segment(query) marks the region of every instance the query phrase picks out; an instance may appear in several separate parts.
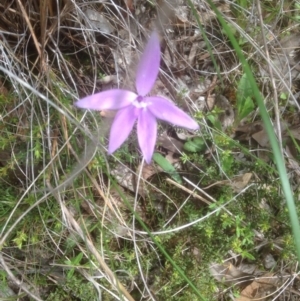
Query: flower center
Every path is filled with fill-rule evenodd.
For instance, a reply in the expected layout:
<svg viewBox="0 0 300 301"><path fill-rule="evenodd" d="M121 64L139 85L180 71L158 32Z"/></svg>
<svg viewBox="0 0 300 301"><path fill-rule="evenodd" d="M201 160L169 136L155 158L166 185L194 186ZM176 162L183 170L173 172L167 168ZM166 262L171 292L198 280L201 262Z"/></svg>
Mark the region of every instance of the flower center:
<svg viewBox="0 0 300 301"><path fill-rule="evenodd" d="M146 108L148 105L148 103L144 101L143 102L144 97L140 95L139 94L135 100L134 100L132 104L137 108Z"/></svg>

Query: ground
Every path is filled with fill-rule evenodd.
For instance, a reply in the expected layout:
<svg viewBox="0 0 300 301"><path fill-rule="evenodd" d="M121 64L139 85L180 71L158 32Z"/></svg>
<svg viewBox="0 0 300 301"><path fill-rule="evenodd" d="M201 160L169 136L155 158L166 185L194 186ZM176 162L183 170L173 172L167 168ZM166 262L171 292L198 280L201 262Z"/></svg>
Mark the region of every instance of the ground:
<svg viewBox="0 0 300 301"><path fill-rule="evenodd" d="M298 265L300 251L298 214L299 210L300 72L300 2L292 0L268 1L237 0L233 1L171 0L155 1L113 0L96 3L84 0L66 1L4 1L0 6L0 119L0 300L45 300L49 301L78 300L189 300L300 300ZM135 90L135 71L142 52L153 30L159 33L162 59L158 78L151 93L168 98L201 125L199 130L188 130L159 121L157 141L151 164L144 163L138 144L135 127L123 146L110 156L107 151L109 133L115 112L82 110L73 105L77 100L93 93L116 88Z"/></svg>

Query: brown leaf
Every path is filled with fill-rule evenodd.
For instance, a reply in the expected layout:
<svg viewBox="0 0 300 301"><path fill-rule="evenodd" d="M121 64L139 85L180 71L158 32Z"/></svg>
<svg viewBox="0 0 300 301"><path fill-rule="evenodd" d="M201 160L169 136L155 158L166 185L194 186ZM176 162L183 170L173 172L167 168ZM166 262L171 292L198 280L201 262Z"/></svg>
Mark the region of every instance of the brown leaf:
<svg viewBox="0 0 300 301"><path fill-rule="evenodd" d="M158 172L158 170L153 164L149 165L147 164L143 164L143 168L141 174L141 178L144 180L146 180ZM138 167L137 173L139 173L141 167L141 163Z"/></svg>
<svg viewBox="0 0 300 301"><path fill-rule="evenodd" d="M177 6L175 9L175 15L178 23L181 24L190 23L190 21L188 17L188 15L187 6Z"/></svg>
<svg viewBox="0 0 300 301"><path fill-rule="evenodd" d="M237 127L236 132L240 132L249 134L250 135L251 135L263 129L263 123L260 121L256 121L256 122L240 125Z"/></svg>
<svg viewBox="0 0 300 301"><path fill-rule="evenodd" d="M209 95L206 100L206 103L209 111L211 111L213 108L215 104L215 95Z"/></svg>
<svg viewBox="0 0 300 301"><path fill-rule="evenodd" d="M235 192L239 192L247 186L252 176L252 173L245 173L245 174L237 176L229 180L218 181L208 186L203 188L205 190L210 188L216 185L227 185L232 187Z"/></svg>
<svg viewBox="0 0 300 301"><path fill-rule="evenodd" d="M252 173L245 173L245 174L235 177L230 184L235 192L239 192L243 190L248 184L252 176Z"/></svg>
<svg viewBox="0 0 300 301"><path fill-rule="evenodd" d="M269 138L265 129L266 128L262 128L261 130L253 134L252 133L252 138L257 141L258 144L263 147L270 147L269 140ZM288 127L287 123L283 122L280 122L280 128L282 136L286 136L286 132ZM274 125L275 129L277 129L277 126Z"/></svg>
<svg viewBox="0 0 300 301"><path fill-rule="evenodd" d="M135 191L134 186L133 179L133 175L132 170L123 164L119 163L119 165L118 163L112 171L111 169L111 174L115 177L116 181L122 186L128 189L133 192Z"/></svg>
<svg viewBox="0 0 300 301"><path fill-rule="evenodd" d="M157 139L158 145L159 145L173 153L181 154L181 153L183 149L183 143L180 141L174 138L168 136L166 132L162 132L164 133Z"/></svg>
<svg viewBox="0 0 300 301"><path fill-rule="evenodd" d="M209 268L211 275L218 281L223 283L228 286L235 285L245 284L245 281L252 281L253 276L250 274L242 271L230 263L220 264L212 263Z"/></svg>
<svg viewBox="0 0 300 301"><path fill-rule="evenodd" d="M269 138L265 130L265 129L262 130L252 135L252 137L260 146L264 147L268 147L269 145Z"/></svg>
<svg viewBox="0 0 300 301"><path fill-rule="evenodd" d="M267 300L267 298L276 288L277 282L278 284L278 279L277 277L273 277L273 274L269 273L270 274L265 274L264 277L261 277L257 279L250 284L242 291L240 296L234 300L237 301L245 301L258 300L263 301Z"/></svg>

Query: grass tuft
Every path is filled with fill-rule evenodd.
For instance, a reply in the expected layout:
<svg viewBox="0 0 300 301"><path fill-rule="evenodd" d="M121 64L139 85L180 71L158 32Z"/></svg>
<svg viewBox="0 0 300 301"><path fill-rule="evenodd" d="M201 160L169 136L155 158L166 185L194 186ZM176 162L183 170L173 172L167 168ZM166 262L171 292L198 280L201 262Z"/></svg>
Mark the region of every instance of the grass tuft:
<svg viewBox="0 0 300 301"><path fill-rule="evenodd" d="M295 298L298 290L297 271L300 249L298 216L299 180L299 25L300 7L298 1L255 1L241 0L222 3L207 1L107 1L94 3L83 0L69 1L4 1L0 6L0 127L0 299L7 300L183 300L243 300L251 290L251 284L259 286L255 298L265 300L267 292L272 299ZM72 105L77 99L96 92L113 88L133 89L136 63L153 28L157 30L161 36L162 60L160 74L153 92L168 97L200 123L201 131L191 133L161 122L153 163L149 166L143 162L134 131L120 149L109 157L107 153L108 135L113 116L110 112L94 112L79 110Z"/></svg>

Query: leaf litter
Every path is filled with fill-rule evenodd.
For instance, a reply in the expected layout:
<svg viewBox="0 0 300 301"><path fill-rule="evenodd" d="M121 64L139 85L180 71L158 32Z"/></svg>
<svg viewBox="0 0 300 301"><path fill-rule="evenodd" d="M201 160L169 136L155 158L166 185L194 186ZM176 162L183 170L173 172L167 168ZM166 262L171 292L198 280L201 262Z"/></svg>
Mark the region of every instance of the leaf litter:
<svg viewBox="0 0 300 301"><path fill-rule="evenodd" d="M252 167L253 163L244 153L243 157L245 166L238 170L221 170L220 157L226 149L226 141L222 141L223 137L216 135L221 130L230 137L248 147L250 151L258 147L269 151L269 142L261 123L249 98L251 93L246 89L247 81L242 73L231 71L239 67L231 47L226 41L213 13L205 2L194 1L198 13L209 37L210 42L213 47L213 53L217 55L223 78L226 78L226 84L235 86L239 92L233 104L231 98L223 94L221 80L217 77L201 32L195 29L196 24L189 8L184 1L180 2L168 21L163 35L165 65L161 67L162 71L154 90L154 92L174 99L182 109L190 114L198 110L198 120L201 124L201 135L180 131L176 128L176 135L171 135L166 125L161 126L156 147L157 156L157 162L150 165L142 165L137 154L128 162L120 155L122 164L109 159L100 151L102 160L111 163L110 173L116 180L119 185L125 188L123 192L133 206L136 201L133 197L137 190L144 200L136 206L137 211L145 222L162 230L159 219L155 219L148 211L152 204L153 191L147 182L155 184L156 196L164 206L158 210L165 222L174 212L166 207L172 207L164 198L162 192L170 187L169 193L174 203L174 207L189 204L181 211L190 210L189 198L198 198L206 205L198 211L192 211L185 221L186 213L181 213L180 217L174 220L172 226L176 227L181 221L185 222L195 215L204 216L216 202L204 198L200 192L195 192L193 187L187 185L186 179L195 183L202 191L207 190L208 195L215 197L222 203L222 190L230 191L237 195L255 183L256 196L260 196L263 190L268 191L270 197L262 197L256 201L256 197L250 190L249 194L252 200L237 199L236 206L244 210L244 225L254 223L256 228L266 226L262 224L256 225L253 218L257 213L253 208L255 203L261 211L267 212L273 218L272 227L284 232L286 228L275 219L282 220L282 202L278 205L271 194L273 189L272 183L264 186L263 176L269 177L271 173L266 175L255 172ZM152 5L147 2L129 1L124 1L123 6L116 5L112 6L102 2L96 6L90 5L87 10L85 3L78 2L79 6L74 6L73 2L67 4L63 1L63 10L61 10L61 25L55 22L56 6L49 5L48 10L49 15L47 32L54 36L59 32L61 37L60 48L56 48L55 43L47 33L43 47L49 54L53 54L52 49L56 49L58 56L49 56L50 63L57 68L55 72L62 75L63 81L68 83L68 88L62 85L57 89L65 92L67 89L73 100L74 90L80 98L93 92L122 87L132 87L132 70L137 57L136 53L149 33L153 30L153 21L160 12L154 10ZM23 183L20 189L29 193L30 181L29 173L32 172L37 182L39 178L48 177L55 185L59 185L60 176L67 177L70 162L74 163L70 157L66 160L58 155L64 152L64 144L68 137L72 138L73 131L68 128L68 122L53 120L53 112L42 107L40 111L34 111L35 117L38 121L35 125L28 111L11 113L9 108L5 104L1 117L6 129L1 124L2 138L7 137L6 132L12 136L17 134L23 138L15 142L8 139L5 143L11 160L17 162L22 169L23 178L15 174L13 182ZM99 166L93 162L88 167L104 192L112 198L106 204L114 204L109 206L109 215L105 209L105 193L101 194L101 202L93 203L93 199L99 192L92 188L93 194L88 193L91 186L84 177L80 188L75 187L74 191L80 195L80 199L85 205L72 204L70 207L78 219L82 218L76 208L83 208L91 216L98 217L91 223L86 222L79 225L86 228L102 219L103 224L98 224L99 228L112 228L120 236L119 238L109 237L111 251L108 256L104 249L104 255L110 258L111 254L115 255L119 251L116 257L126 256L130 249L127 244L132 233L141 229L130 229L131 214L125 211L123 201L114 189L109 190L108 177L100 171L105 170L105 164ZM239 289L240 297L236 297L235 300L252 300L256 298L265 299L272 296L276 297L276 289L281 287L280 274L274 272L258 274L251 273L241 265L227 264L215 265L213 275L218 281L229 284L229 290L222 291L222 286L220 285L221 296L230 294L230 288L239 285L240 281L247 286L243 289ZM291 34L289 39L283 39L270 44L270 49L274 51L274 65L282 69L281 77L286 79L289 75L292 81L285 80L286 84L284 91L286 95L286 103L282 105L283 109L283 117L285 117L284 112L294 96L298 94L295 81L298 77L297 52L299 45L297 41L297 34ZM209 226L197 229L197 233L188 234L189 238L182 242L180 237L173 234L175 238L164 242L175 258L178 250L184 254L185 248L190 249L197 259L197 268L193 262L192 268L188 268L187 272L200 270L199 274L190 276L194 279L201 279L201 274L207 262L202 262L208 253L213 253L212 249L208 250L209 241ZM15 21L19 18L23 20L17 8L12 5L7 8L0 4L5 12L2 17L2 26L9 28L11 32L3 35L12 43L1 55L1 59L13 49L22 58L22 53L39 46L31 43L28 49L23 40L18 40L23 35L22 28L28 30L27 25L24 21L18 28L11 20ZM282 135L286 140L285 150L288 155L287 159L290 170L299 173L298 154L297 142L300 136L298 126L289 122L287 127L282 126ZM76 241L76 236L69 236L74 230L67 226L62 233L57 234L58 240L53 227L48 233L55 233L45 245L53 247L53 256L57 256L56 250L64 249L66 256L62 255L60 259L65 260L67 256L76 258L78 254L73 254L64 248L64 244L59 244L67 237L66 245L71 237L75 242L75 253L82 249L84 244L80 241ZM161 277L158 289L150 283L143 283L140 276L130 275L136 281L132 286L144 289L147 285L152 287L156 294L162 294L161 287L166 286L172 282L172 277L163 278L161 271L166 270L169 276L172 272L159 253L155 260L161 265L157 276ZM272 249L257 252L254 266L259 266L263 264L265 269L278 269L278 265L274 265L274 261L284 263L288 262ZM42 157L40 168L34 170L27 167L31 160L30 155L35 145L43 145L44 149L51 150L51 162L47 162L47 155ZM263 243L267 245L274 243L273 238L278 236L275 231L266 231L266 238L259 239L257 234L253 245L244 247L249 252L258 245ZM55 195L58 201L53 207L76 198L75 194L71 195L71 189L67 192L60 190ZM140 254L147 256L149 249L154 248L152 243L147 244L149 237L141 235ZM235 11L227 4L216 2L219 8L230 21L234 16ZM87 233L95 245L103 250L103 237L98 241L99 232L95 234L94 229ZM86 66L77 53L82 53L83 46L90 54L89 58L91 66ZM230 226L222 233L224 241L230 240L232 236L236 235L234 227ZM24 251L22 256L14 256L5 244L2 251L7 255L12 255L27 263L29 258ZM81 122L84 126L81 131L91 128L97 128L90 118L84 117ZM74 24L80 25L80 15L91 20L85 24L85 29L74 29ZM184 285L180 283L181 287L171 287L172 295L174 292L184 296L186 292ZM46 133L53 133L52 124L58 125L58 122L62 129L55 129L55 138L47 140ZM40 24L38 19L39 13L30 14L29 6L24 4L30 17L36 24ZM42 216L44 223L50 227L51 219L58 219L59 214L51 214L51 218ZM238 161L240 149L232 146L231 150L234 160ZM11 121L6 117L21 117L13 124L17 131L11 131ZM262 92L266 97L267 104L271 107L271 102L267 99L268 91L262 82ZM0 160L1 168L10 166L10 160ZM127 145L130 152L135 148L131 146L136 144L135 140L130 140ZM19 158L19 150L25 150L29 157ZM27 66L24 70L21 63L19 75L28 74ZM72 102L69 97L67 106L61 106L67 113L71 110L68 104ZM86 248L83 253L87 254L86 261L92 260L88 249ZM34 186L35 191L40 192L40 187L44 187L41 182ZM31 99L33 95L26 95L23 100L25 104L32 105L25 99ZM110 113L105 110L101 112L101 117L109 117ZM39 142L34 145L25 137L31 137ZM24 274L21 279L29 283L31 279ZM263 66L262 76L267 76L268 69ZM132 253L123 262L130 261L136 254ZM61 93L57 103L62 104L64 93ZM66 269L62 271L58 274L65 280ZM44 126L45 130L39 131L36 137L32 135ZM70 225L70 220L63 220L63 225ZM210 113L212 124L206 125ZM142 184L136 188L136 184L138 180L147 185ZM162 299L167 300L171 297L158 295ZM232 217L229 221L238 224L237 220ZM14 88L21 86L12 80ZM47 170L47 163L50 163L52 171ZM82 265L74 268L80 273ZM116 37L108 35L115 32L119 33ZM242 89L246 91L242 97L239 96ZM131 267L126 266L123 270L130 271ZM236 256L241 257L242 251L238 251ZM120 237L127 237L126 244ZM122 23L127 17L130 23ZM244 202L249 202L248 206L242 207ZM222 215L217 227L221 231L220 227ZM188 259L185 255L185 265L188 265ZM51 118L51 122L47 119L43 119L42 116ZM38 36L39 30L35 30L34 34ZM40 237L46 237L45 233L41 233ZM33 244L28 242L28 250ZM253 54L254 61L259 58ZM13 106L17 104L16 100L13 100ZM19 164L22 158L25 164ZM85 273L87 279L92 276ZM286 272L294 269L285 268ZM241 22L238 16L235 21ZM139 31L146 28L147 32ZM35 148L35 155L39 150ZM179 178L185 180L180 183ZM100 277L104 277L98 270ZM29 261L35 262L31 257ZM268 164L273 164L269 159ZM128 285L128 290L133 289ZM280 48L283 48L283 56ZM73 57L70 53L76 53ZM38 106L30 106L36 109ZM31 203L30 198L26 202ZM5 178L6 184L9 179ZM198 237L199 233L204 236ZM242 20L246 19L244 14ZM8 41L3 38L4 43ZM71 142L74 147L76 143ZM217 171L213 170L218 166ZM13 242L6 242L12 245ZM64 53L64 49L69 50ZM40 86L37 81L36 86ZM293 107L297 107L294 102ZM215 115L215 111L220 111ZM86 116L91 116L88 112ZM171 177L176 174L176 178ZM252 276L256 276L255 281ZM245 9L244 13L249 12ZM135 21L139 20L138 25ZM38 68L35 72L39 73ZM40 7L36 5L31 7ZM49 140L53 142L48 144ZM182 163L184 158L186 162ZM176 245L177 249L172 247ZM284 270L282 274L286 275ZM286 85L290 90L286 89ZM124 248L120 247L124 244ZM297 288L297 284L293 287ZM84 298L81 296L76 298Z"/></svg>

